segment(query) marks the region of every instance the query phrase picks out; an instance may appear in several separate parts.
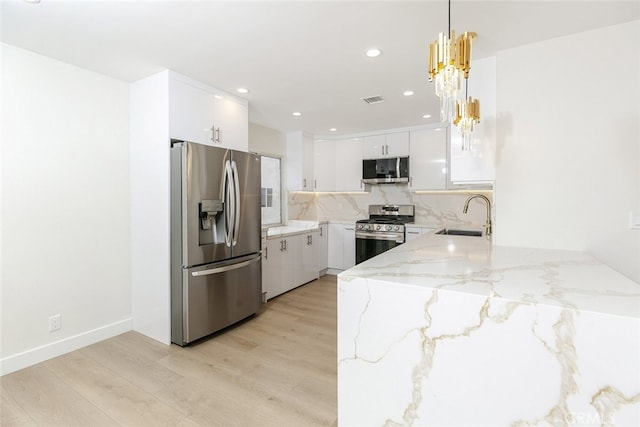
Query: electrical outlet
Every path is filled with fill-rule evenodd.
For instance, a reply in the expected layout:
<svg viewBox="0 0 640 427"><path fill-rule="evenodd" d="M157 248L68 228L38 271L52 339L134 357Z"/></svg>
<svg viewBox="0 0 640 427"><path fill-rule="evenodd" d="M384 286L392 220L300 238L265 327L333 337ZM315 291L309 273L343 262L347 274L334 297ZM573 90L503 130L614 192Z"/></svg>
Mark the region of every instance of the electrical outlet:
<svg viewBox="0 0 640 427"><path fill-rule="evenodd" d="M56 314L49 317L49 331L51 332L62 329L61 328L61 316L60 314Z"/></svg>

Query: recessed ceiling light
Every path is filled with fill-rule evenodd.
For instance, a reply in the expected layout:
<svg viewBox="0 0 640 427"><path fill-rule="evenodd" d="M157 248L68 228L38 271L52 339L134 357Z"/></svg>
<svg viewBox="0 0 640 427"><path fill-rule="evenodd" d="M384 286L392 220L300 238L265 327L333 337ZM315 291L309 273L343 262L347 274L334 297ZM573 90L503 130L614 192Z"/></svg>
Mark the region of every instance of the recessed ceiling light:
<svg viewBox="0 0 640 427"><path fill-rule="evenodd" d="M292 113L294 117L295 116L298 117L302 115L302 113L298 112L294 112Z"/></svg>
<svg viewBox="0 0 640 427"><path fill-rule="evenodd" d="M402 93L404 94L402 95L406 96L410 96L414 95L414 92L410 90L408 90Z"/></svg>
<svg viewBox="0 0 640 427"><path fill-rule="evenodd" d="M422 118L427 119L431 118L432 116L430 114L426 114L422 116Z"/></svg>
<svg viewBox="0 0 640 427"><path fill-rule="evenodd" d="M379 49L375 48L371 48L366 51L366 56L372 58L374 58L380 56L381 52Z"/></svg>
<svg viewBox="0 0 640 427"><path fill-rule="evenodd" d="M237 88L237 92L242 93L240 94L245 94L249 93L249 90L245 88L241 87L239 88Z"/></svg>
<svg viewBox="0 0 640 427"><path fill-rule="evenodd" d="M338 130L335 128L332 128L328 129L332 132L334 132Z"/></svg>
<svg viewBox="0 0 640 427"><path fill-rule="evenodd" d="M25 2L35 4L40 3L41 0L24 0Z"/></svg>

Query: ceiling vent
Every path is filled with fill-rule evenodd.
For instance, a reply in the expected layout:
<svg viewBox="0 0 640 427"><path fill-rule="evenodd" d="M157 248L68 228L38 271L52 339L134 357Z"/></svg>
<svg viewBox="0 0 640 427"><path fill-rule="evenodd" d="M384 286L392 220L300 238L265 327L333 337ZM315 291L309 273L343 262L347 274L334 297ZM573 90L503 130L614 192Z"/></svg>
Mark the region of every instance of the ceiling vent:
<svg viewBox="0 0 640 427"><path fill-rule="evenodd" d="M362 100L368 104L382 103L384 100L381 96L377 95L378 96L374 96L362 98Z"/></svg>

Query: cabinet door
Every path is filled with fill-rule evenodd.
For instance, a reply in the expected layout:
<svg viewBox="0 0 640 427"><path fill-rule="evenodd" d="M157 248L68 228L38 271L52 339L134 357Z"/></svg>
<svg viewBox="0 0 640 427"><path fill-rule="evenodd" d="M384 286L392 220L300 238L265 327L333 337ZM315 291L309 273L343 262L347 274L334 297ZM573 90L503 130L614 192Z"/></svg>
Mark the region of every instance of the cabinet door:
<svg viewBox="0 0 640 427"><path fill-rule="evenodd" d="M318 232L312 232L312 233L296 236L301 239L301 246L302 270L303 274L301 279L298 280L298 284L303 284L317 279L319 270L318 265Z"/></svg>
<svg viewBox="0 0 640 427"><path fill-rule="evenodd" d="M336 159L336 141L326 140L321 141L314 141L314 164L313 168L314 172L314 191L336 191L336 174L337 170Z"/></svg>
<svg viewBox="0 0 640 427"><path fill-rule="evenodd" d="M409 132L399 132L395 133L387 134L385 142L386 146L385 151L385 157L405 157L409 155L409 150L410 146L409 141Z"/></svg>
<svg viewBox="0 0 640 427"><path fill-rule="evenodd" d="M286 291L285 285L283 281L284 258L282 250L282 239L268 239L266 245L265 251L263 255L262 265L263 269L263 290L266 294L266 299L270 299Z"/></svg>
<svg viewBox="0 0 640 427"><path fill-rule="evenodd" d="M288 291L299 285L299 279L302 275L301 248L301 241L300 236L289 236L283 239L283 248L282 252L283 256L283 274L282 279L283 283L282 287L284 292Z"/></svg>
<svg viewBox="0 0 640 427"><path fill-rule="evenodd" d="M479 185L485 188L490 188L495 178L495 166L494 162L496 142L496 57L489 57L474 61L474 69L469 78L469 96L480 99L481 103L481 114L480 123L474 126L474 131L470 137L468 150L462 150L462 139L456 128L451 128L450 153L450 178L454 188L458 186L464 186Z"/></svg>
<svg viewBox="0 0 640 427"><path fill-rule="evenodd" d="M355 240L355 225L344 226L343 233L343 269L347 269L355 266L355 251L356 247Z"/></svg>
<svg viewBox="0 0 640 427"><path fill-rule="evenodd" d="M203 144L214 145L212 137L213 133L211 129L213 125L214 109L214 99L212 94L199 88L179 80L170 79L169 85L170 89L169 98L169 130L171 138L195 142Z"/></svg>
<svg viewBox="0 0 640 427"><path fill-rule="evenodd" d="M328 260L328 256L329 244L328 237L329 229L328 224L323 224L325 225L320 225L320 230L317 236L316 235L317 240L318 262L318 269L320 273L327 269L329 265Z"/></svg>
<svg viewBox="0 0 640 427"><path fill-rule="evenodd" d="M313 191L313 172L314 154L313 139L299 131L297 132L291 132L287 133L286 144L286 154L287 188L291 191Z"/></svg>
<svg viewBox="0 0 640 427"><path fill-rule="evenodd" d="M375 159L385 157L386 147L386 135L375 135L373 136L367 136L363 138L363 159Z"/></svg>
<svg viewBox="0 0 640 427"><path fill-rule="evenodd" d="M410 241L419 237L422 233L422 231L421 227L411 226L406 226L405 231L406 229L405 236L405 241Z"/></svg>
<svg viewBox="0 0 640 427"><path fill-rule="evenodd" d="M413 190L442 190L446 189L447 183L447 133L445 128L439 128L437 129L428 129L413 131L410 134L410 188Z"/></svg>
<svg viewBox="0 0 640 427"><path fill-rule="evenodd" d="M334 167L335 182L334 191L363 191L362 176L362 161L363 143L362 138L351 138L347 139L335 140L335 169Z"/></svg>
<svg viewBox="0 0 640 427"><path fill-rule="evenodd" d="M313 140L310 136L303 134L302 137L302 171L303 189L307 191L314 191L314 147Z"/></svg>
<svg viewBox="0 0 640 427"><path fill-rule="evenodd" d="M344 250L343 246L344 224L337 224L329 223L328 244L328 268L344 270L344 261L343 256ZM355 233L354 238L355 240Z"/></svg>
<svg viewBox="0 0 640 427"><path fill-rule="evenodd" d="M248 152L248 107L232 99L228 99L218 94L213 94L213 101L214 104L212 117L214 129L214 136L218 145L227 148Z"/></svg>

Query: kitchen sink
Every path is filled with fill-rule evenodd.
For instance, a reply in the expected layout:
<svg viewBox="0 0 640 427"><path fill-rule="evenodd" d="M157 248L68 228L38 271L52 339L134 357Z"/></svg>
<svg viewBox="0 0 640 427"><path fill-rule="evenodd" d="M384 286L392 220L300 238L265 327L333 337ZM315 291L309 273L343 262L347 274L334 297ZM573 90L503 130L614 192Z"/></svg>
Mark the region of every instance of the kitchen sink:
<svg viewBox="0 0 640 427"><path fill-rule="evenodd" d="M480 237L484 234L483 233L482 231L474 230L451 229L449 229L445 228L436 232L435 234L446 235L467 236L471 236Z"/></svg>

